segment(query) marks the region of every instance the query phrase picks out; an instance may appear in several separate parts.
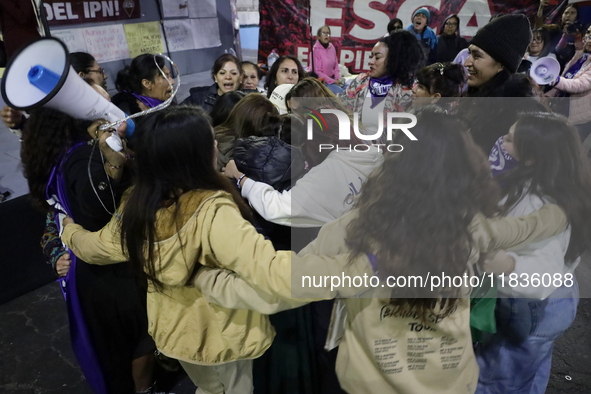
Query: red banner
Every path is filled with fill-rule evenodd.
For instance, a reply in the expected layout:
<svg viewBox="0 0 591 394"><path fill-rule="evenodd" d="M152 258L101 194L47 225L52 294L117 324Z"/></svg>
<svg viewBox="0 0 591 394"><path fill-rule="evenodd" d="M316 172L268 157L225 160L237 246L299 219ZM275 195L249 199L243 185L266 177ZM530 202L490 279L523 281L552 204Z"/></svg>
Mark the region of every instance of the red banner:
<svg viewBox="0 0 591 394"><path fill-rule="evenodd" d="M371 50L377 41L387 33L387 23L396 16L402 20L405 28L410 25L413 13L420 7L427 7L431 14L430 26L439 35L444 20L448 15L459 14L461 35L468 38L473 36L479 28L485 25L493 15L499 14L520 13L533 17L537 12L540 0L306 0L260 0L259 62L266 62L266 57L275 47L280 55L289 54L296 56L305 66L309 64L310 48L312 42L310 36L310 25L314 37L318 28L326 24L331 28L331 42L335 45L340 64L344 64L354 72L368 70L367 64ZM561 4L547 7L545 14L553 14L567 3L561 0ZM308 24L309 7L311 7L311 18Z"/></svg>
<svg viewBox="0 0 591 394"><path fill-rule="evenodd" d="M49 25L54 26L64 25L127 20L141 18L140 0L119 0L97 1L86 1L72 0L68 1L48 0L43 1Z"/></svg>

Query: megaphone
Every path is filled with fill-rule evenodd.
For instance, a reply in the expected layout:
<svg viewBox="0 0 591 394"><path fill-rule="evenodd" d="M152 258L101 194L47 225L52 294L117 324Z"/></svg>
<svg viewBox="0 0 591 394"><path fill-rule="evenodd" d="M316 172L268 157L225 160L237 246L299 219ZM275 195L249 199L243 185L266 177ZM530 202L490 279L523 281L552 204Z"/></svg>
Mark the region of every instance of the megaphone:
<svg viewBox="0 0 591 394"><path fill-rule="evenodd" d="M27 111L43 106L63 112L75 118L91 120L105 119L111 123L123 121L127 116L122 110L103 97L78 75L70 64L68 48L62 42L54 38L40 38L18 51L16 55L10 60L5 70L1 84L1 94L6 104L15 109ZM113 133L106 141L113 150L118 151L122 150L122 143L117 133ZM130 118L127 125L129 136L136 127Z"/></svg>
<svg viewBox="0 0 591 394"><path fill-rule="evenodd" d="M550 57L542 57L533 63L530 69L530 75L533 80L539 85L547 85L554 81L559 75L560 71L560 66L559 62L555 59Z"/></svg>

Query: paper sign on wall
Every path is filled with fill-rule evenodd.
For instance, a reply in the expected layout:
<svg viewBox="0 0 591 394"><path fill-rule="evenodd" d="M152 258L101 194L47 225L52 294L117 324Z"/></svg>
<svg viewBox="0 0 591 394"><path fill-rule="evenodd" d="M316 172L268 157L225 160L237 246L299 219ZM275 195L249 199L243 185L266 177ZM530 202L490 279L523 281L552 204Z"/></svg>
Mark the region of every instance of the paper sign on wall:
<svg viewBox="0 0 591 394"><path fill-rule="evenodd" d="M165 18L172 17L189 17L189 9L188 0L161 0L162 2L163 15Z"/></svg>
<svg viewBox="0 0 591 394"><path fill-rule="evenodd" d="M217 17L217 9L216 0L189 0L189 18L213 18Z"/></svg>
<svg viewBox="0 0 591 394"><path fill-rule="evenodd" d="M88 52L95 58L98 63L126 59L130 57L129 50L127 44L123 24L94 27L90 27L82 29L84 38Z"/></svg>
<svg viewBox="0 0 591 394"><path fill-rule="evenodd" d="M124 25L125 35L127 39L127 45L129 49L129 57L134 58L139 55L148 53L155 54L164 52L159 22L145 22L147 23L129 24Z"/></svg>
<svg viewBox="0 0 591 394"><path fill-rule="evenodd" d="M59 39L65 43L70 53L77 52L88 52L86 43L82 29L62 29L60 30L51 30L51 36Z"/></svg>
<svg viewBox="0 0 591 394"><path fill-rule="evenodd" d="M172 52L195 49L195 45L193 37L193 33L190 20L187 19L183 20L168 20L164 21L164 28L169 46L168 49Z"/></svg>
<svg viewBox="0 0 591 394"><path fill-rule="evenodd" d="M218 18L206 18L204 19L191 19L192 30L196 49L211 48L221 46L221 41L219 27Z"/></svg>

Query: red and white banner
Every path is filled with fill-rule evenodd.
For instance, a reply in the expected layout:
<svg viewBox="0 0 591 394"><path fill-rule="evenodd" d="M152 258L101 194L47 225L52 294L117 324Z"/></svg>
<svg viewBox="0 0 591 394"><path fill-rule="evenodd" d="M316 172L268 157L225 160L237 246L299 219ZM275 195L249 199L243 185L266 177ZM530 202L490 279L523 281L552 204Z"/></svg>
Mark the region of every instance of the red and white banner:
<svg viewBox="0 0 591 394"><path fill-rule="evenodd" d="M340 63L346 65L355 73L368 69L367 62L373 45L387 33L387 25L390 20L396 17L402 20L405 28L410 24L413 13L420 7L427 7L431 14L431 21L429 25L438 35L445 17L452 14L458 14L460 21L460 32L462 36L471 37L496 14L522 13L533 18L539 6L539 0L340 0L260 0L259 62L266 62L266 58L274 47L280 55L289 54L296 56L304 65L308 65L311 45L310 26L313 37L322 25L330 26L332 35L331 42L335 45ZM547 7L546 14L556 13L566 4L566 0L561 0L559 4Z"/></svg>

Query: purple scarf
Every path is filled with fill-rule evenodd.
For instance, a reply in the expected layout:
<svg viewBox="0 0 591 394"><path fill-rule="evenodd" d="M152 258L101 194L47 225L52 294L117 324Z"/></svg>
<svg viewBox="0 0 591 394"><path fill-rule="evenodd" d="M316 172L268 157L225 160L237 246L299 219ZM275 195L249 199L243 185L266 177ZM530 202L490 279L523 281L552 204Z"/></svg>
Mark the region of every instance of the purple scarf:
<svg viewBox="0 0 591 394"><path fill-rule="evenodd" d="M163 101L153 98L145 96L140 95L135 93L131 93L131 94L143 103L146 107L151 108L155 107L162 103L163 103Z"/></svg>
<svg viewBox="0 0 591 394"><path fill-rule="evenodd" d="M587 60L590 54L586 53L584 54L583 54L581 58L570 67L566 73L565 72L564 78L569 79L570 79L574 78L577 73L579 72L583 65Z"/></svg>
<svg viewBox="0 0 591 394"><path fill-rule="evenodd" d="M386 76L379 78L370 78L369 85L369 89L371 94L372 102L371 108L373 109L375 107L385 98L389 90L394 83L394 79L388 76Z"/></svg>
<svg viewBox="0 0 591 394"><path fill-rule="evenodd" d="M510 154L506 152L502 145L504 136L501 136L496 142L491 151L489 156L489 160L493 177L496 177L503 173L513 169L519 165L519 162L513 158Z"/></svg>

